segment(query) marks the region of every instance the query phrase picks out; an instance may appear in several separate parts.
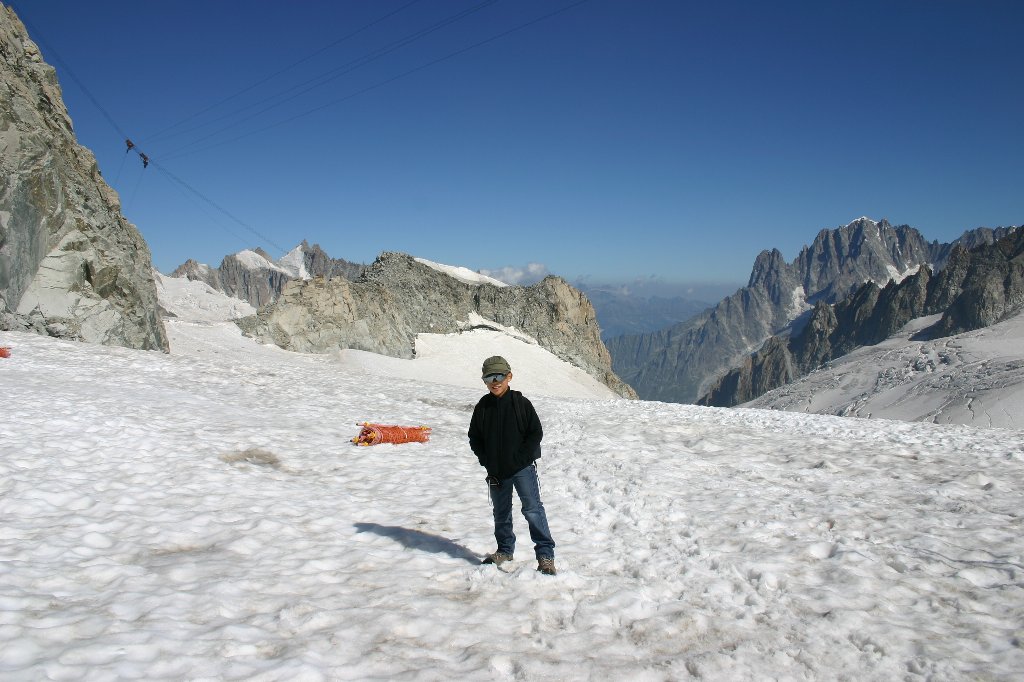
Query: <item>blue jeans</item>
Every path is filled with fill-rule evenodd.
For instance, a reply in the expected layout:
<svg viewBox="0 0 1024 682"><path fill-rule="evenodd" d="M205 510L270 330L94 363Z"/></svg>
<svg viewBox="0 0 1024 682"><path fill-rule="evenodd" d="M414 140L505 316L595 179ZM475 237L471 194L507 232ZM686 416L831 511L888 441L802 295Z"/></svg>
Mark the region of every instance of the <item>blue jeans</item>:
<svg viewBox="0 0 1024 682"><path fill-rule="evenodd" d="M497 485L490 488L494 522L494 533L497 544L497 551L513 555L516 539L513 529L512 504L512 493L514 488L520 499L523 514L528 523L531 538L535 546L536 558L554 558L554 550L555 544L551 536L544 507L540 497L539 482L536 465L531 464Z"/></svg>

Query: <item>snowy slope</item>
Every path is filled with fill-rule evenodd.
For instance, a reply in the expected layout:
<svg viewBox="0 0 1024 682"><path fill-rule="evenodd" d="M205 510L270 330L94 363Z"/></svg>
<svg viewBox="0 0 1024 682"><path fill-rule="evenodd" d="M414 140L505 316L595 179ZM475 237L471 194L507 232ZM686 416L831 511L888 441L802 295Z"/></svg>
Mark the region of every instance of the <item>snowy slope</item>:
<svg viewBox="0 0 1024 682"><path fill-rule="evenodd" d="M279 259L276 265L294 278L305 280L312 279L305 266L305 253L301 243Z"/></svg>
<svg viewBox="0 0 1024 682"><path fill-rule="evenodd" d="M208 319L219 304L204 303L195 319L187 319L187 296L178 296L170 327L171 355L70 343L20 333L0 332L12 357L0 360L0 519L0 679L492 680L1017 679L1024 666L1024 534L1021 530L1024 432L740 409L719 409L598 397L556 397L553 358L510 354L519 386L532 397L546 428L540 480L557 547L558 577L537 574L524 521L516 514L520 545L508 574L477 562L493 545L484 476L465 442L470 410L484 390L455 366L446 378L442 339L415 361L301 355L255 344L229 325ZM430 443L362 448L349 444L361 420L433 426ZM465 352L490 353L492 338Z"/></svg>
<svg viewBox="0 0 1024 682"><path fill-rule="evenodd" d="M473 285L490 284L494 286L503 287L509 286L506 283L492 277L476 272L464 267L441 264L422 258L415 258L416 261L427 266L444 273L462 282Z"/></svg>
<svg viewBox="0 0 1024 682"><path fill-rule="evenodd" d="M153 274L158 290L158 300L165 311L169 312L173 320L197 323L218 323L255 314L256 308L246 301L222 294L203 282L180 278L169 277L154 270ZM169 324L170 329L175 328L174 324Z"/></svg>
<svg viewBox="0 0 1024 682"><path fill-rule="evenodd" d="M1021 429L1024 425L1024 312L988 328L930 341L911 341L913 333L934 323L938 315L913 321L898 334L878 345L861 348L790 384L772 391L743 406L817 413Z"/></svg>

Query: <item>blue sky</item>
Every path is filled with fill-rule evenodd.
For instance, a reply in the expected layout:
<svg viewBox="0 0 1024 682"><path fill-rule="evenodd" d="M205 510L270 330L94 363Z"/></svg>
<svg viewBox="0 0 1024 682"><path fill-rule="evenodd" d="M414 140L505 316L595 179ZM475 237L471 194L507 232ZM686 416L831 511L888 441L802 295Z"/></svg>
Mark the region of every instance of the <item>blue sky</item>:
<svg viewBox="0 0 1024 682"><path fill-rule="evenodd" d="M950 241L967 229L1024 223L1024 54L1019 45L1024 3L1014 1L923 0L767 2L635 0L376 0L372 2L191 1L163 2L25 0L11 3L58 74L80 143L92 149L108 182L121 194L124 213L145 235L158 268L166 273L189 257L217 266L223 255L259 245L276 257L305 238L334 256L367 263L387 249L474 269L524 268L531 262L570 280L745 283L757 252L778 247L789 261L819 232L864 216L917 227L929 240ZM124 148L127 135L154 161L148 169Z"/></svg>

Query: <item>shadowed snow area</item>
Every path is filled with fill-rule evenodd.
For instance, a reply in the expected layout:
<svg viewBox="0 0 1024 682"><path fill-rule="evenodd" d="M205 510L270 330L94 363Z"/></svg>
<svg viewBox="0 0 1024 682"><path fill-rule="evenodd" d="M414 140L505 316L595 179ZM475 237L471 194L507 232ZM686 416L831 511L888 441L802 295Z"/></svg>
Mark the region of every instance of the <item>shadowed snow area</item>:
<svg viewBox="0 0 1024 682"><path fill-rule="evenodd" d="M347 352L319 356L291 353L245 339L225 317L246 313L218 294L161 278L172 354L132 351L0 331L12 357L0 360L0 519L0 679L462 680L1015 679L1024 667L1024 535L1021 528L1024 432L747 409L721 409L616 399L534 345L487 330L420 340L416 361ZM497 569L474 560L494 548L484 473L469 450L466 433L472 407L484 391L478 365L493 352L507 355L515 371L513 384L533 400L546 430L539 473L557 552L558 576L539 575L516 501L516 560ZM429 443L357 447L349 443L362 420L433 427Z"/></svg>

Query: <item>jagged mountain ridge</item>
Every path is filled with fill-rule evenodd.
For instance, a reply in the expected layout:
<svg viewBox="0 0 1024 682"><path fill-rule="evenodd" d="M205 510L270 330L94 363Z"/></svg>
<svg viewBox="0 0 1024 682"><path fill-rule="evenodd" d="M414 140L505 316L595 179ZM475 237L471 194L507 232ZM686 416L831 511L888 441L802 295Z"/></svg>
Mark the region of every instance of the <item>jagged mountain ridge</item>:
<svg viewBox="0 0 1024 682"><path fill-rule="evenodd" d="M293 351L319 353L348 347L401 358L413 358L417 333L453 334L479 327L501 330L516 329L522 339L535 342L561 359L579 367L624 397L636 398L634 391L612 372L610 355L601 341L594 308L584 294L557 276L549 276L531 287L505 286L483 280L465 281L436 265L401 253L385 252L354 281L320 276L306 280L295 279L286 283L278 300L261 308L257 314L236 322L246 335Z"/></svg>
<svg viewBox="0 0 1024 682"><path fill-rule="evenodd" d="M883 285L893 279L901 280L924 265L939 266L950 256L953 246L926 241L917 230L907 225L893 226L887 222L861 218L842 227L819 232L811 246L805 246L793 263L787 263L777 249L763 251L755 261L748 284L702 315L659 332L614 338L607 341L616 373L633 386L642 398L675 402L695 402L721 376L740 363L771 336L804 324L815 302L836 303L869 280ZM960 240L987 241L999 232L983 229L967 233Z"/></svg>
<svg viewBox="0 0 1024 682"><path fill-rule="evenodd" d="M1005 235L993 244L987 244L984 239L964 242L981 244L969 250L958 243L949 250L946 266L935 275L928 266L900 282L891 282L883 288L869 281L848 298L833 305L820 302L815 306L809 322L800 333L788 338L775 335L737 367L723 375L697 403L706 405L731 406L747 402L788 383L860 347L878 344L918 317L941 314L941 319L917 335L921 339L935 339L980 329L999 322L1017 313L1024 305L1024 230L1016 227L986 233L989 238Z"/></svg>
<svg viewBox="0 0 1024 682"><path fill-rule="evenodd" d="M257 308L277 300L287 282L297 279L309 279L316 276L339 277L355 281L368 266L328 256L318 244L311 246L304 240L301 244L277 261L262 249L246 250L225 256L217 269L190 259L173 271L170 276L205 282L213 289L248 302Z"/></svg>
<svg viewBox="0 0 1024 682"><path fill-rule="evenodd" d="M276 262L263 249L247 250L226 256L218 269L189 259L170 275L203 282L215 290L246 301L260 310L258 315L239 323L246 333L291 350L318 353L340 348L352 348L399 357L411 357L416 333L451 333L473 328L472 315L492 320L497 331L512 327L523 330L539 344L562 359L581 368L622 396L636 398L635 392L612 372L610 355L601 340L595 309L584 294L556 276L529 287L512 287L464 269L440 266L396 252L382 254L371 267L329 257L319 246L304 242ZM477 291L485 283L486 296Z"/></svg>
<svg viewBox="0 0 1024 682"><path fill-rule="evenodd" d="M136 228L123 217L117 193L104 182L92 152L78 144L54 69L46 63L12 8L0 5L0 329L29 331L54 337L142 349L168 350L168 342L159 310L149 248Z"/></svg>
<svg viewBox="0 0 1024 682"><path fill-rule="evenodd" d="M204 282L215 290L245 301L257 308L277 300L286 283L294 279L308 279L315 276L342 277L354 282L369 266L329 256L317 243L311 246L305 241L277 261L261 247L225 256L218 268L189 259L169 275ZM680 297L627 295L613 289L575 284L574 286L584 292L596 310L603 340L628 333L641 333L660 329L690 318L710 306L707 302Z"/></svg>

